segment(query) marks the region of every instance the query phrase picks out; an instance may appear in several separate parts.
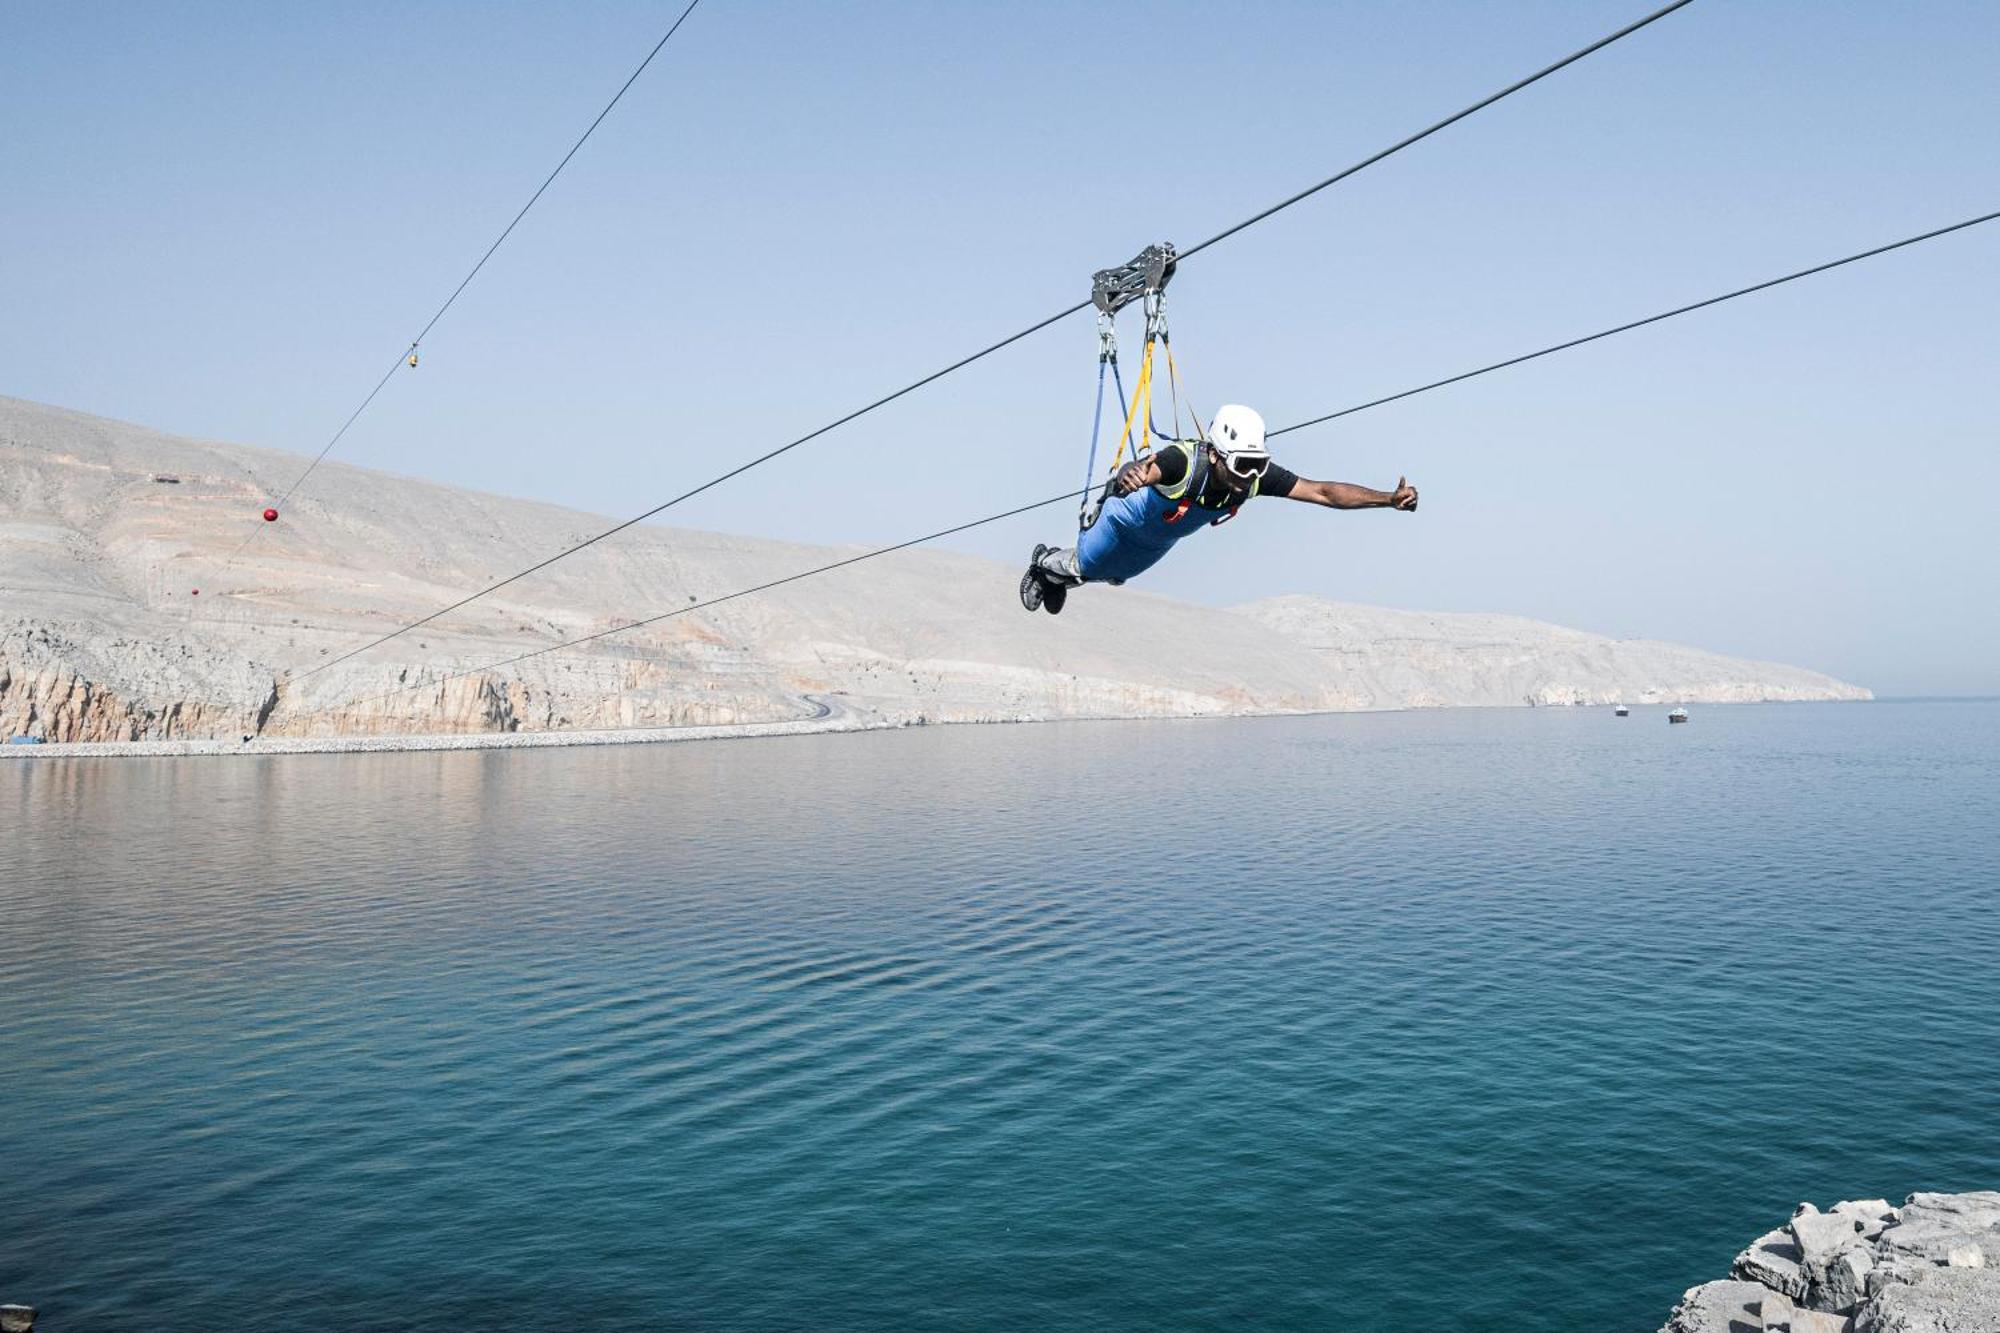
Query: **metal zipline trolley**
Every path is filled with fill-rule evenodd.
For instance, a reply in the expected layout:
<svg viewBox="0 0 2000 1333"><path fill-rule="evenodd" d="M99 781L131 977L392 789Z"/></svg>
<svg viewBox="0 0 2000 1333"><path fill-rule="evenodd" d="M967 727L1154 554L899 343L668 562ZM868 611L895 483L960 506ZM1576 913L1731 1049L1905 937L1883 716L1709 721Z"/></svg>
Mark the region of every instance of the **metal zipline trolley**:
<svg viewBox="0 0 2000 1333"><path fill-rule="evenodd" d="M1095 522L1129 446L1135 460L1151 454L1154 440L1205 439L1199 419L1189 403L1190 434L1184 436L1159 429L1152 416L1152 395L1156 357L1163 357L1167 365L1174 433L1180 430L1182 394L1165 311L1164 293L1176 270L1177 252L1172 244L1163 242L1146 247L1131 262L1093 274L1091 301L1098 313L1098 366L1096 400L1086 473L1086 491L1079 509L1079 531L1086 530ZM1135 301L1141 302L1144 318L1144 342L1140 367L1133 394L1128 401L1117 361L1116 315ZM1101 435L1104 390L1107 367L1115 387L1125 422L1103 483L1099 485L1096 463Z"/></svg>

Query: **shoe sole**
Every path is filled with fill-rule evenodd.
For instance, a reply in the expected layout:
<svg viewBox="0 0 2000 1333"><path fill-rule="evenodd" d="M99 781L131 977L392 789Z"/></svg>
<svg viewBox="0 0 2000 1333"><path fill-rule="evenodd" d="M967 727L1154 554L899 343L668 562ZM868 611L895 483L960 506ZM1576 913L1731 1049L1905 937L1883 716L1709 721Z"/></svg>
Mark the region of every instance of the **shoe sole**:
<svg viewBox="0 0 2000 1333"><path fill-rule="evenodd" d="M1020 596L1024 608L1031 612L1041 609L1044 604L1044 586L1035 569L1032 567L1023 575L1020 586Z"/></svg>

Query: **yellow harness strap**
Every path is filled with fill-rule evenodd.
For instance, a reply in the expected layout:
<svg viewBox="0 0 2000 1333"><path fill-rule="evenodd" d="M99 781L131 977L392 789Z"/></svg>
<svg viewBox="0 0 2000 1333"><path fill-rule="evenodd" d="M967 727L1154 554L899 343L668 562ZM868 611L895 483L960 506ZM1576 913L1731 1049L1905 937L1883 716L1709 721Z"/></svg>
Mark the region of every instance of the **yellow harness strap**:
<svg viewBox="0 0 2000 1333"><path fill-rule="evenodd" d="M1146 343L1139 374L1136 379L1132 398L1111 467L1114 472L1122 463L1128 442L1132 442L1134 458L1138 457L1149 427L1145 425L1138 426L1138 439L1134 440L1135 422L1150 422L1152 373L1155 342L1149 338Z"/></svg>

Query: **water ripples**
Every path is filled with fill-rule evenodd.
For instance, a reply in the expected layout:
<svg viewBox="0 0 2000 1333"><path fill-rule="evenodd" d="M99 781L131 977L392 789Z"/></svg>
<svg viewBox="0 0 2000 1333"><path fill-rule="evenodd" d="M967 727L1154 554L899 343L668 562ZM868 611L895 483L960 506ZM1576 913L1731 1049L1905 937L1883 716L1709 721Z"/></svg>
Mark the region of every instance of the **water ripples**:
<svg viewBox="0 0 2000 1333"><path fill-rule="evenodd" d="M988 729L593 751L15 764L0 769L11 869L0 885L0 1038L11 1080L0 1145L0 1297L41 1303L50 1331L176 1326L446 1329L553 1314L573 1328L1009 1327L1644 1328L1796 1199L2000 1183L1995 883L2000 707L1709 709L1692 728L1553 711ZM1264 793L1248 815L1205 801L1206 790Z"/></svg>

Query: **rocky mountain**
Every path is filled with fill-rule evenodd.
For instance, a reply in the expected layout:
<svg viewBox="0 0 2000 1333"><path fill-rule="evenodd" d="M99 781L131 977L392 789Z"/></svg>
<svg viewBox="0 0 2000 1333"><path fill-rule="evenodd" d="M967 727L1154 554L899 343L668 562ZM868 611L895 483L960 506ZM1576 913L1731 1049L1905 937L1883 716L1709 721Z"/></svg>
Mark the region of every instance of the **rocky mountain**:
<svg viewBox="0 0 2000 1333"><path fill-rule="evenodd" d="M585 646L487 670L483 665L824 564L854 552L657 526L638 527L369 653L332 665L344 653L609 525L598 516L327 463L273 525L258 512L303 466L297 455L188 438L0 396L0 734L71 740L497 732L785 721L824 711L804 696L838 696L848 723L1239 714L1461 705L1868 698L1866 691L1800 668L1738 660L1667 644L1614 640L1508 616L1411 613L1288 596L1232 610L1176 602L1132 589L1083 591L1063 618L1023 615L1013 594L1018 571L950 551L917 550L675 617Z"/></svg>

